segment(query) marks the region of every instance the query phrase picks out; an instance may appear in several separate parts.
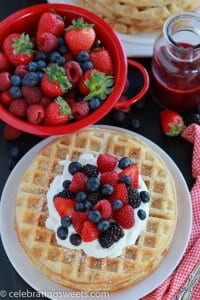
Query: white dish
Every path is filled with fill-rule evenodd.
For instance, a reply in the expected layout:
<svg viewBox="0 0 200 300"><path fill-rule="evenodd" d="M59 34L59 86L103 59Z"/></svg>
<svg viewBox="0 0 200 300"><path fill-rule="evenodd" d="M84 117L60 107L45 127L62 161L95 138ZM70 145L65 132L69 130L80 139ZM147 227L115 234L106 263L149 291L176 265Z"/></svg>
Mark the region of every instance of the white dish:
<svg viewBox="0 0 200 300"><path fill-rule="evenodd" d="M20 251L17 236L14 229L15 207L15 195L21 176L30 163L32 159L36 156L38 151L45 145L51 141L55 137L49 137L32 148L18 163L11 173L6 183L1 197L0 216L0 225L2 242L8 257L10 261L16 270L26 282L36 290L40 292L48 291L48 298L53 299L66 299L66 294L63 298L64 293L69 293L69 290L44 276L41 272L31 265L27 257ZM121 292L111 294L108 300L115 300L130 299L135 300L140 298L152 291L162 283L173 271L180 261L185 251L190 235L192 223L192 212L190 196L186 183L181 173L174 162L172 160L161 148L146 138L142 136L124 129L108 126L102 126L102 128L109 128L138 136L152 148L163 160L167 165L175 181L178 199L178 220L174 239L170 248L169 252L160 265L149 277L133 287ZM80 296L76 298L73 294L73 299L80 299ZM91 300L95 297L89 297L88 295L87 299Z"/></svg>

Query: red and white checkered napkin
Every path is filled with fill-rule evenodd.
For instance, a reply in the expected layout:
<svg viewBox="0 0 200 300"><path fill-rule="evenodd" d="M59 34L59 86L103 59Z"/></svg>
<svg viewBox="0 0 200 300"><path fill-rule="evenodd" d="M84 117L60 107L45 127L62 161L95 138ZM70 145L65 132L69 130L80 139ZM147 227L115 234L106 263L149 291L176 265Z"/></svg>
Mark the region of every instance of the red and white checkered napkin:
<svg viewBox="0 0 200 300"><path fill-rule="evenodd" d="M174 299L180 290L185 284L190 274L198 262L200 262L200 125L192 124L183 131L182 136L184 138L188 141L194 144L193 152L192 169L192 174L196 181L190 193L192 202L193 212L193 217L192 230L188 246L184 255L180 263L175 270L172 275L167 278L165 282L152 292L140 300L170 300ZM194 288L192 296L192 300L200 300L200 279Z"/></svg>

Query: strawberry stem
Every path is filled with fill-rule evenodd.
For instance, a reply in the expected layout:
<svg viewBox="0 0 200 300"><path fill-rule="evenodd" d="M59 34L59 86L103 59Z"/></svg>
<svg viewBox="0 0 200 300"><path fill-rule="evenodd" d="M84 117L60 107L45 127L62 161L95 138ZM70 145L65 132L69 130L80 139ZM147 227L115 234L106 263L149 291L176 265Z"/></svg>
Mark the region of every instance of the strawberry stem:
<svg viewBox="0 0 200 300"><path fill-rule="evenodd" d="M67 76L64 68L59 66L56 63L44 69L44 70L48 75L47 79L52 82L58 82L62 91L66 92L68 90L72 87L72 85L69 80Z"/></svg>
<svg viewBox="0 0 200 300"><path fill-rule="evenodd" d="M30 38L28 34L22 33L19 38L13 38L13 54L16 55L20 53L24 53L28 55L31 55L33 52L33 44L30 40Z"/></svg>
<svg viewBox="0 0 200 300"><path fill-rule="evenodd" d="M71 120L73 117L72 111L70 107L67 103L63 98L59 96L59 97L56 98L55 101L60 107L60 113L63 115L68 115Z"/></svg>

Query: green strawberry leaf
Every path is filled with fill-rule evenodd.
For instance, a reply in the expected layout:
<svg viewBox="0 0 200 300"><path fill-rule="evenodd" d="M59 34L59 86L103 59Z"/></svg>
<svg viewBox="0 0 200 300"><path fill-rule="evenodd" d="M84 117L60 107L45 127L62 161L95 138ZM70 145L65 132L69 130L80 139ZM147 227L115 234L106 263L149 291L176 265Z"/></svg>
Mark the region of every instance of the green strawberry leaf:
<svg viewBox="0 0 200 300"><path fill-rule="evenodd" d="M20 53L23 53L27 55L31 55L33 52L33 44L30 40L30 38L28 34L22 33L20 37L21 38L14 38L13 41L13 45L12 43L13 49L13 54L16 55Z"/></svg>
<svg viewBox="0 0 200 300"><path fill-rule="evenodd" d="M67 103L63 98L59 96L59 97L56 98L55 101L60 107L60 113L63 115L68 115L71 120L73 118L72 111L70 107Z"/></svg>
<svg viewBox="0 0 200 300"><path fill-rule="evenodd" d="M64 68L55 63L49 67L45 68L44 70L48 75L47 79L51 82L58 82L60 87L64 93L72 87L72 85L67 76Z"/></svg>

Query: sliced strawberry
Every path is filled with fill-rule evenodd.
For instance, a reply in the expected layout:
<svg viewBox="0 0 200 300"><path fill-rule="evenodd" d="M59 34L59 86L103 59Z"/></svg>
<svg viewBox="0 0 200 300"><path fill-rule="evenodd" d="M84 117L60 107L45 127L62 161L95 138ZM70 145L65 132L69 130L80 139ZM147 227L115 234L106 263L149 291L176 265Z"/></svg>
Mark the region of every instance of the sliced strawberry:
<svg viewBox="0 0 200 300"><path fill-rule="evenodd" d="M74 208L75 201L70 199L58 196L57 196L55 197L54 198L54 205L59 215L62 217L69 215L71 215L74 210L73 208Z"/></svg>
<svg viewBox="0 0 200 300"><path fill-rule="evenodd" d="M72 192L77 193L80 191L82 191L86 189L86 182L88 178L87 176L80 172L76 172L73 177L71 182L69 186L69 190Z"/></svg>
<svg viewBox="0 0 200 300"><path fill-rule="evenodd" d="M85 221L83 225L82 232L81 237L82 235L82 240L85 242L90 242L97 239L99 236L99 232L96 227L95 224L90 221Z"/></svg>
<svg viewBox="0 0 200 300"><path fill-rule="evenodd" d="M95 204L94 209L99 211L101 214L101 218L104 219L110 219L112 215L112 209L111 205L109 201L105 199L99 201Z"/></svg>
<svg viewBox="0 0 200 300"><path fill-rule="evenodd" d="M109 199L111 202L115 200L121 200L123 204L128 204L128 193L126 185L124 183L120 183L116 185L115 188L113 195L109 197Z"/></svg>
<svg viewBox="0 0 200 300"><path fill-rule="evenodd" d="M97 162L98 170L99 168L100 172L104 172L113 171L116 166L118 159L117 161L117 157L114 156L109 154L99 154L98 159L97 157Z"/></svg>
<svg viewBox="0 0 200 300"><path fill-rule="evenodd" d="M123 227L123 228L127 229L132 228L135 222L134 215L134 211L131 205L128 204L119 209L115 210L114 209L113 215L113 219Z"/></svg>
<svg viewBox="0 0 200 300"><path fill-rule="evenodd" d="M139 186L139 170L137 165L135 164L133 164L127 167L121 172L119 173L119 177L126 176L127 176L131 177L132 181L132 185L134 188L138 188Z"/></svg>
<svg viewBox="0 0 200 300"><path fill-rule="evenodd" d="M114 186L118 183L118 173L114 171L108 171L110 172L105 172L101 173L100 177L101 183L102 184L110 184Z"/></svg>
<svg viewBox="0 0 200 300"><path fill-rule="evenodd" d="M74 227L77 232L77 233L81 234L84 222L87 220L87 214L86 212L82 212L77 211L73 212L71 216L72 220L72 223Z"/></svg>

